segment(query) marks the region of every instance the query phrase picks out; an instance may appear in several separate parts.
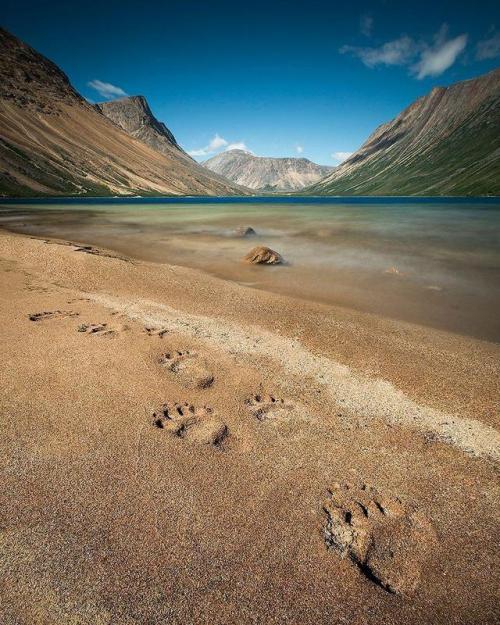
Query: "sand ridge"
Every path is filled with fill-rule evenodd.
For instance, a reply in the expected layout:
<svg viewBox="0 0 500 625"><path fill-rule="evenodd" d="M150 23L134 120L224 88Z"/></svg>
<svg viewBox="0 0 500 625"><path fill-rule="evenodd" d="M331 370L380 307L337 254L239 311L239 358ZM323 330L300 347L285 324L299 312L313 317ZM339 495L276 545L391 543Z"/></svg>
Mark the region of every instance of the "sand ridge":
<svg viewBox="0 0 500 625"><path fill-rule="evenodd" d="M101 294L85 293L86 297L115 311L119 311L129 317L147 324L160 325L169 329L207 340L225 348L230 352L249 355L256 354L277 360L285 371L294 375L311 377L325 387L340 409L352 414L362 414L370 418L384 419L395 425L410 427L435 436L440 440L456 446L466 452L498 461L500 457L500 432L478 421L450 415L418 404L385 380L367 378L341 364L321 356L316 356L302 346L299 341L292 341L257 328L241 328L231 324L201 316L189 315L159 303L141 300L125 300Z"/></svg>

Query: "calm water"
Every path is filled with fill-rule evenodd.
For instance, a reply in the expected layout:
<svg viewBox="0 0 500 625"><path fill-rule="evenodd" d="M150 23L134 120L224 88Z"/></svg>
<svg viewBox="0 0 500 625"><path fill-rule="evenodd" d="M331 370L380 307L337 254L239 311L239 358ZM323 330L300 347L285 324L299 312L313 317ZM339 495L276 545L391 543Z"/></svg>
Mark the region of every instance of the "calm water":
<svg viewBox="0 0 500 625"><path fill-rule="evenodd" d="M500 337L500 201L493 199L329 199L275 198L220 199L194 198L173 199L12 201L0 203L0 225L19 232L57 237L103 246L149 261L166 262L199 268L212 274L258 288L323 302L336 304L497 341ZM267 245L280 252L289 263L282 267L249 267L240 262L241 257L256 244ZM233 233L235 227L251 225L259 235L250 239L237 239Z"/></svg>

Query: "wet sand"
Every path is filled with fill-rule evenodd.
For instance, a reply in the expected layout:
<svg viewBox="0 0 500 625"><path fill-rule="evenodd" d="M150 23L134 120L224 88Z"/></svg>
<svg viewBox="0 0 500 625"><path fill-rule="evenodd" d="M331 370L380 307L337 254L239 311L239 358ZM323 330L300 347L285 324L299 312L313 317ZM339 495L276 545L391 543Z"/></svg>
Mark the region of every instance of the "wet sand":
<svg viewBox="0 0 500 625"><path fill-rule="evenodd" d="M211 200L207 202L154 200L76 201L0 204L0 225L25 234L69 239L104 247L146 261L173 264L200 269L211 275L254 288L305 300L334 305L500 343L500 324L497 312L500 307L500 204L476 198L466 202L416 200L412 203L399 200L368 201L358 198L351 203L327 198L322 202L303 199L299 202L268 198L266 202ZM252 267L239 262L254 245L265 245L280 252L287 262L286 269ZM251 237L237 237L234 232L243 225L252 225L257 233Z"/></svg>
<svg viewBox="0 0 500 625"><path fill-rule="evenodd" d="M146 262L110 252L0 232L2 429L0 459L2 475L1 542L2 611L4 623L84 624L221 623L360 623L494 623L498 618L498 414L499 344L364 313L263 291L213 277L191 268Z"/></svg>

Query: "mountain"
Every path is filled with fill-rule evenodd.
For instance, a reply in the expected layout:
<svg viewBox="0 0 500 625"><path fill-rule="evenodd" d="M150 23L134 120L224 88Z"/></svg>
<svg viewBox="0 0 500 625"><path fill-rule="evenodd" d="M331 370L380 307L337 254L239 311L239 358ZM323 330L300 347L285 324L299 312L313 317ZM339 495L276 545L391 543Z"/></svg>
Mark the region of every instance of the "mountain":
<svg viewBox="0 0 500 625"><path fill-rule="evenodd" d="M96 104L96 108L130 135L142 141L154 149L164 154L181 156L190 161L194 162L178 144L174 136L164 123L157 120L154 116L144 96L139 95L126 97Z"/></svg>
<svg viewBox="0 0 500 625"><path fill-rule="evenodd" d="M292 191L299 190L321 179L331 172L333 167L318 165L304 158L280 158L258 157L244 150L234 149L223 152L204 162L203 166L238 184L254 190L265 191Z"/></svg>
<svg viewBox="0 0 500 625"><path fill-rule="evenodd" d="M233 184L217 177L192 160L180 149L172 135L165 126L156 121L158 149L145 143L139 131L136 138L128 134L77 93L64 73L53 63L5 30L0 29L0 196L81 195L103 196L108 195L230 195L244 192ZM142 108L150 112L145 101L141 101Z"/></svg>
<svg viewBox="0 0 500 625"><path fill-rule="evenodd" d="M500 69L477 78L457 83L447 88L438 87L406 108L393 120L377 128L360 149L323 180L305 190L306 194L364 195L500 195Z"/></svg>
<svg viewBox="0 0 500 625"><path fill-rule="evenodd" d="M179 146L173 134L164 123L155 118L144 96L139 95L135 96L129 96L106 102L95 104L96 109L131 136L143 142L158 152L170 157L181 158L188 163L188 167L194 167L199 173L201 166ZM231 186L231 182L214 172L203 170L204 176L210 178L216 185L224 187ZM246 194L248 189L238 188L233 185L233 193Z"/></svg>

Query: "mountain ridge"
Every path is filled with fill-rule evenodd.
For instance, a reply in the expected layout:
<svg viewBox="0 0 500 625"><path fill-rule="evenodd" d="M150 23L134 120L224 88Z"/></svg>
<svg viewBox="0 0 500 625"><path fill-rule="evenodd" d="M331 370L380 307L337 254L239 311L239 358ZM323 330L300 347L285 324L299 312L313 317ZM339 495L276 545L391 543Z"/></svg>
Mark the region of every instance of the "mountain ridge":
<svg viewBox="0 0 500 625"><path fill-rule="evenodd" d="M240 149L233 149L221 153L202 163L203 166L221 175L237 184L242 185L255 191L270 192L275 192L279 191L290 192L303 188L327 175L334 167L318 165L306 158L288 157L268 157L256 156L248 151Z"/></svg>
<svg viewBox="0 0 500 625"><path fill-rule="evenodd" d="M160 152L170 154L173 149L189 160L195 162L180 146L175 137L168 127L154 116L144 95L133 95L95 104L96 108L109 119L118 125L128 134L146 143Z"/></svg>
<svg viewBox="0 0 500 625"><path fill-rule="evenodd" d="M191 159L179 148L162 153L128 134L82 97L73 87L64 72L54 63L4 29L0 29L0 195L5 197L62 196L152 195L232 195L249 193L230 182L217 178Z"/></svg>
<svg viewBox="0 0 500 625"><path fill-rule="evenodd" d="M479 77L455 83L447 87L436 87L413 102L392 120L377 127L364 144L326 178L304 190L306 194L364 195L500 195L500 70L496 69Z"/></svg>
<svg viewBox="0 0 500 625"><path fill-rule="evenodd" d="M94 104L98 111L132 137L143 142L156 151L164 155L183 159L191 167L195 167L198 171L202 166L185 152L176 139L174 135L166 125L155 117L144 95L134 95ZM218 185L232 184L227 179L208 169L203 172L207 178ZM239 188L234 190L246 194L247 189Z"/></svg>

